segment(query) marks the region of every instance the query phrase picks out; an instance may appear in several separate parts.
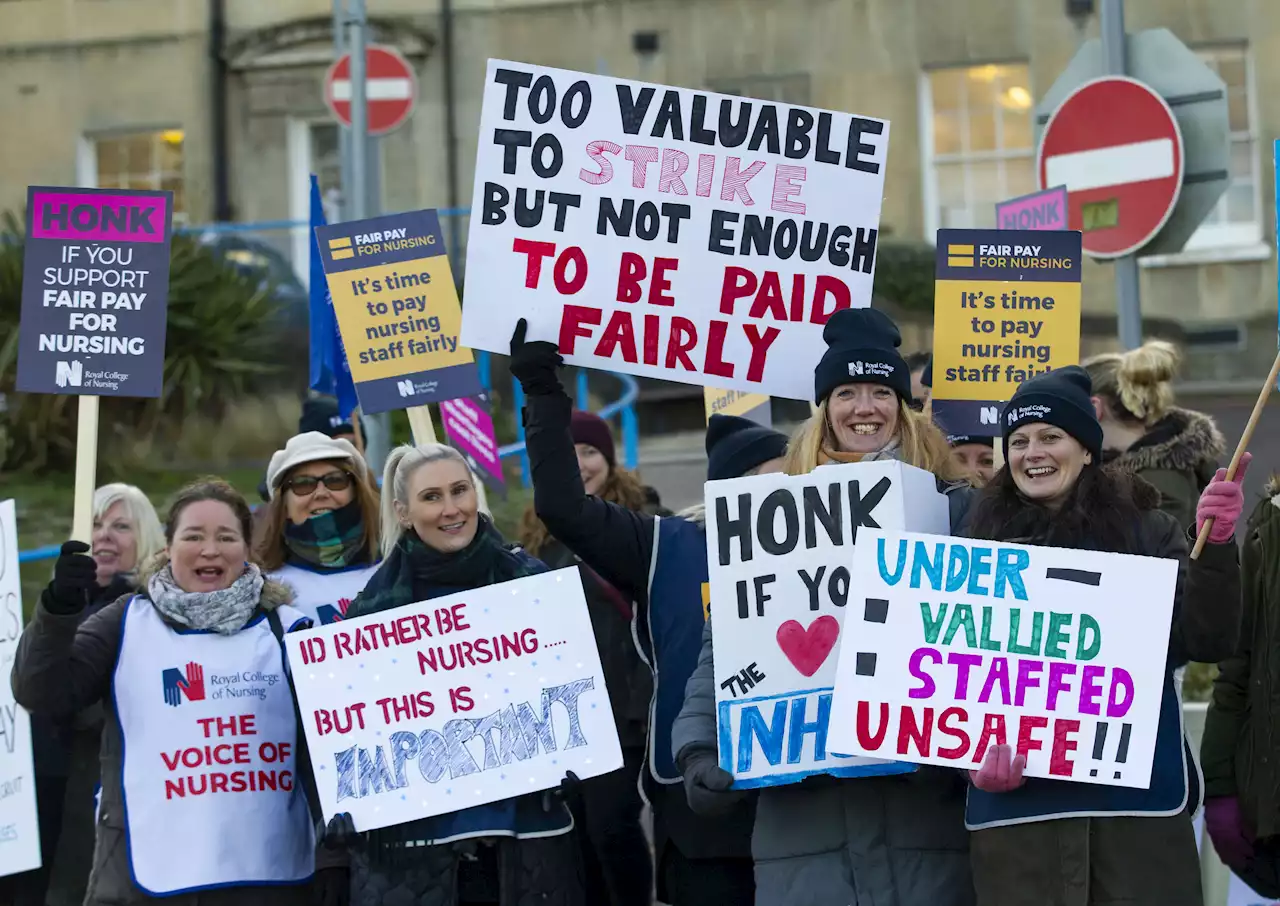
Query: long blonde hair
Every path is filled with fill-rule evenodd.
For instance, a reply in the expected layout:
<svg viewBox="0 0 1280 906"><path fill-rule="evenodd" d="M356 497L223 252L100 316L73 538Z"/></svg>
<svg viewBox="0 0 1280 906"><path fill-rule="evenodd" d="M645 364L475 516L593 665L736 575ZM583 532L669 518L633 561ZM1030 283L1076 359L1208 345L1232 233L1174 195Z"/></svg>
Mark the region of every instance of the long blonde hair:
<svg viewBox="0 0 1280 906"><path fill-rule="evenodd" d="M966 477L954 458L944 435L926 416L913 410L899 399L898 422L896 437L899 447L899 461L928 471L946 481L967 481ZM784 462L784 471L791 475L807 474L823 462L823 448L836 449L834 433L830 426L827 401L823 400L811 415L792 436Z"/></svg>
<svg viewBox="0 0 1280 906"><path fill-rule="evenodd" d="M1091 378L1094 394L1105 399L1120 420L1151 427L1167 415L1174 402L1174 393L1171 382L1176 375L1181 357L1176 347L1166 341L1152 340L1135 349L1122 353L1105 353L1090 358L1082 364Z"/></svg>
<svg viewBox="0 0 1280 906"><path fill-rule="evenodd" d="M458 462L464 467L477 494L479 512L492 519L480 480L460 452L451 446L439 443L427 443L416 446L403 444L392 450L385 463L380 504L380 537L383 558L389 556L406 530L401 523L395 508L395 502L399 501L403 507L408 505L408 480L418 468L432 462L448 460Z"/></svg>

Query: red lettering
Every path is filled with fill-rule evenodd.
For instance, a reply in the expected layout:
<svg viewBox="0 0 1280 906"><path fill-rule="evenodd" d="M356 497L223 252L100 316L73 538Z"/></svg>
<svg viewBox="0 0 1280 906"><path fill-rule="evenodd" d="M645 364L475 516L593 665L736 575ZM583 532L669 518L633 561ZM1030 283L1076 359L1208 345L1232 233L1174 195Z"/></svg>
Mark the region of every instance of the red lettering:
<svg viewBox="0 0 1280 906"><path fill-rule="evenodd" d="M351 640L348 634L344 632L338 632L334 637L334 641L335 649L340 660L344 655L354 656L354 652L352 649Z"/></svg>
<svg viewBox="0 0 1280 906"><path fill-rule="evenodd" d="M723 278L720 305L720 313L731 316L734 312L734 304L739 299L754 295L759 281L751 270L737 266L726 266Z"/></svg>
<svg viewBox="0 0 1280 906"><path fill-rule="evenodd" d="M723 351L728 322L714 320L709 323L707 350L704 369L704 373L721 377L732 378L734 374L734 366L723 361Z"/></svg>
<svg viewBox="0 0 1280 906"><path fill-rule="evenodd" d="M661 323L658 315L644 315L643 360L646 365L656 366L658 365Z"/></svg>
<svg viewBox="0 0 1280 906"><path fill-rule="evenodd" d="M543 258L554 255L556 247L555 243L517 238L513 240L513 252L527 254L526 277L525 284L526 288L535 289L539 284Z"/></svg>
<svg viewBox="0 0 1280 906"><path fill-rule="evenodd" d="M658 148L654 146L632 145L628 144L625 149L624 157L633 163L632 187L639 189L645 188L647 177L647 165L658 161L659 157Z"/></svg>
<svg viewBox="0 0 1280 906"><path fill-rule="evenodd" d="M670 279L666 276L667 272L678 269L678 259L673 258L657 257L654 261L653 271L648 298L649 305L674 306L676 300L667 291L671 289Z"/></svg>
<svg viewBox="0 0 1280 906"><path fill-rule="evenodd" d="M1043 749L1043 742L1032 737L1035 730L1047 727L1049 719L1043 716L1024 714L1019 717L1019 730L1016 750L1016 754L1028 755L1032 751L1037 751Z"/></svg>
<svg viewBox="0 0 1280 906"><path fill-rule="evenodd" d="M1073 719L1056 719L1054 727L1053 744L1051 750L1049 772L1051 776L1072 777L1074 760L1068 756L1077 749L1077 741L1068 735L1079 732L1080 721Z"/></svg>
<svg viewBox="0 0 1280 906"><path fill-rule="evenodd" d="M940 747L936 753L939 757L948 758L960 758L968 751L971 741L969 736L962 726L954 727L949 726L949 721L956 720L962 724L968 721L967 711L960 707L950 707L943 711L938 722L938 729L941 734L945 734L957 738L957 744L953 747Z"/></svg>
<svg viewBox="0 0 1280 906"><path fill-rule="evenodd" d="M574 246L567 249L557 258L553 271L554 284L557 291L562 295L572 295L580 291L585 284L588 273L587 259L581 247ZM574 275L572 280L565 279L569 263L574 264Z"/></svg>
<svg viewBox="0 0 1280 906"><path fill-rule="evenodd" d="M744 324L744 329L752 351L746 379L752 382L760 382L763 378L768 351L772 344L781 333L780 329L770 326L761 335L756 324Z"/></svg>
<svg viewBox="0 0 1280 906"><path fill-rule="evenodd" d="M228 778L227 774L219 772L210 774L210 792L228 792Z"/></svg>
<svg viewBox="0 0 1280 906"><path fill-rule="evenodd" d="M590 185L600 185L608 183L613 177L613 163L605 157L605 153L616 154L622 151L622 147L610 141L604 140L590 141L586 146L586 152L588 156L599 168L598 173L591 173L584 168L580 170L579 179Z"/></svg>
<svg viewBox="0 0 1280 906"><path fill-rule="evenodd" d="M689 167L689 158L686 153L677 149L664 148L663 153L658 185L658 191L672 193L683 196L687 195L687 189L684 184L682 177Z"/></svg>
<svg viewBox="0 0 1280 906"><path fill-rule="evenodd" d="M686 318L675 315L671 322L668 346L665 361L665 367L669 370L673 370L678 362L688 371L693 372L697 370L688 354L688 350L693 349L697 343L697 332L694 323Z"/></svg>
<svg viewBox="0 0 1280 906"><path fill-rule="evenodd" d="M577 337L591 338L592 332L588 329L584 329L581 325L586 324L597 326L602 322L602 309L567 304L563 307L558 346L560 352L565 355L573 355Z"/></svg>
<svg viewBox="0 0 1280 906"><path fill-rule="evenodd" d="M981 764L988 744L992 741L998 745L1005 745L1007 736L1006 731L1005 717L1000 714L986 714L984 718L984 725L973 758L975 764Z"/></svg>
<svg viewBox="0 0 1280 906"><path fill-rule="evenodd" d="M762 318L766 311L777 320L786 321L787 317L782 296L779 276L776 271L766 271L760 283L760 288L749 311L749 318Z"/></svg>
<svg viewBox="0 0 1280 906"><path fill-rule="evenodd" d="M450 689L450 703L453 713L457 713L460 711L471 711L474 707L474 701L470 696L471 689L467 686L463 686L455 689Z"/></svg>
<svg viewBox="0 0 1280 906"><path fill-rule="evenodd" d="M174 771L179 765L181 750L179 750L174 752L171 757L168 753L162 752L161 755L162 759L166 766L170 771Z"/></svg>
<svg viewBox="0 0 1280 906"><path fill-rule="evenodd" d="M731 202L740 194L743 205L754 206L754 201L748 190L748 182L763 169L765 165L764 161L755 161L744 171L740 171L741 157L730 156L726 158L722 181L720 197L722 201Z"/></svg>
<svg viewBox="0 0 1280 906"><path fill-rule="evenodd" d="M624 310L618 310L613 312L608 323L594 352L595 355L604 358L611 358L617 348L621 346L623 359L632 365L637 362L636 341L632 325L630 313Z"/></svg>
<svg viewBox="0 0 1280 906"><path fill-rule="evenodd" d="M875 751L880 748L887 733L889 721L889 705L883 702L879 704L879 715L880 723L877 731L873 732L869 729L870 717L870 702L860 699L857 704L856 719L856 730L859 743L862 748L869 751Z"/></svg>
<svg viewBox="0 0 1280 906"><path fill-rule="evenodd" d="M647 269L643 256L627 251L622 254L618 280L617 301L625 303L635 303L639 301L643 294L641 282L646 275Z"/></svg>
<svg viewBox="0 0 1280 906"><path fill-rule="evenodd" d="M852 306L851 292L846 284L841 279L827 275L819 275L816 279L814 298L810 321L815 324L824 325L835 312ZM828 312L825 308L825 297L828 293L834 298L834 307Z"/></svg>
<svg viewBox="0 0 1280 906"><path fill-rule="evenodd" d="M185 778L180 778L176 780L165 779L165 791L167 800L174 798L175 795L180 798L185 798Z"/></svg>
<svg viewBox="0 0 1280 906"><path fill-rule="evenodd" d="M466 620L466 616L463 611L466 606L465 602L456 604L451 607L453 622L455 629L459 631L467 630L471 628L470 624Z"/></svg>
<svg viewBox="0 0 1280 906"><path fill-rule="evenodd" d="M923 724L918 723L915 709L910 706L901 706L897 750L899 755L907 755L909 744L914 742L918 754L924 758L929 755L934 712L932 707L923 708Z"/></svg>

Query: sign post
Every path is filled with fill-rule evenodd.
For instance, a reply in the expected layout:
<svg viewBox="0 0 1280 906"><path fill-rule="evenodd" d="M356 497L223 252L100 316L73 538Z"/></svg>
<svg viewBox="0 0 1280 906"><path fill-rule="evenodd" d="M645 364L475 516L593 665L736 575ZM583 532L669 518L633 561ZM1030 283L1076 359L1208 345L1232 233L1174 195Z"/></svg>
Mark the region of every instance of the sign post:
<svg viewBox="0 0 1280 906"><path fill-rule="evenodd" d="M367 114L367 135L380 136L396 130L410 118L416 105L417 79L413 67L397 49L380 45L369 45L366 50L363 80L356 71L360 66L359 58L354 56L354 49L340 56L327 72L324 81L324 95L326 104L339 123L355 130L355 121L360 114L358 99L363 89ZM351 0L353 6L362 0Z"/></svg>
<svg viewBox="0 0 1280 906"><path fill-rule="evenodd" d="M172 217L172 192L109 190L33 186L28 189L26 231L16 387L21 392L79 395L72 539L89 542L92 526L91 510L96 470L99 396L159 397L162 390Z"/></svg>

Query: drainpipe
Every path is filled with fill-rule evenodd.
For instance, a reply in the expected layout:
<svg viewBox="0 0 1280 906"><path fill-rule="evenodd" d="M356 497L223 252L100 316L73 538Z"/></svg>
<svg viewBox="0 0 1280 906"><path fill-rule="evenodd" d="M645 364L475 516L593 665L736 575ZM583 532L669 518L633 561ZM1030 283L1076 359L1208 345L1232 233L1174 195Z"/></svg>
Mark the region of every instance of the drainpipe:
<svg viewBox="0 0 1280 906"><path fill-rule="evenodd" d="M227 91L228 71L223 55L226 29L225 0L210 0L209 41L209 59L211 70L210 104L211 108L211 135L210 148L212 156L213 215L215 222L226 222L232 220L229 180L229 160L227 106Z"/></svg>
<svg viewBox="0 0 1280 906"><path fill-rule="evenodd" d="M459 207L456 112L456 96L454 62L454 16L452 0L441 0L441 57L443 76L448 203L451 213L449 219L449 251L453 259L455 275L461 274L461 229L460 218L456 212Z"/></svg>

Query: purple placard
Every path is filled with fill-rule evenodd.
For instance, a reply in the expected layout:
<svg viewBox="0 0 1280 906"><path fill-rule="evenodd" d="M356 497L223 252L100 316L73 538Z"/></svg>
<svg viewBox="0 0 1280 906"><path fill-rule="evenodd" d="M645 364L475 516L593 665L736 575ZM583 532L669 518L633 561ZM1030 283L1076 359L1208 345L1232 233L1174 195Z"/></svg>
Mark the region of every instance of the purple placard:
<svg viewBox="0 0 1280 906"><path fill-rule="evenodd" d="M1067 230L1067 186L1060 186L997 203L996 208L997 229L1006 230L1016 229L1025 230Z"/></svg>
<svg viewBox="0 0 1280 906"><path fill-rule="evenodd" d="M28 196L16 386L21 392L78 395L160 397L165 360L166 317L172 228L172 192L161 191L104 190L30 186Z"/></svg>
<svg viewBox="0 0 1280 906"><path fill-rule="evenodd" d="M450 443L462 453L486 482L500 491L505 493L505 482L492 419L488 409L487 397L482 394L475 397L463 397L440 401L441 420L444 432Z"/></svg>

